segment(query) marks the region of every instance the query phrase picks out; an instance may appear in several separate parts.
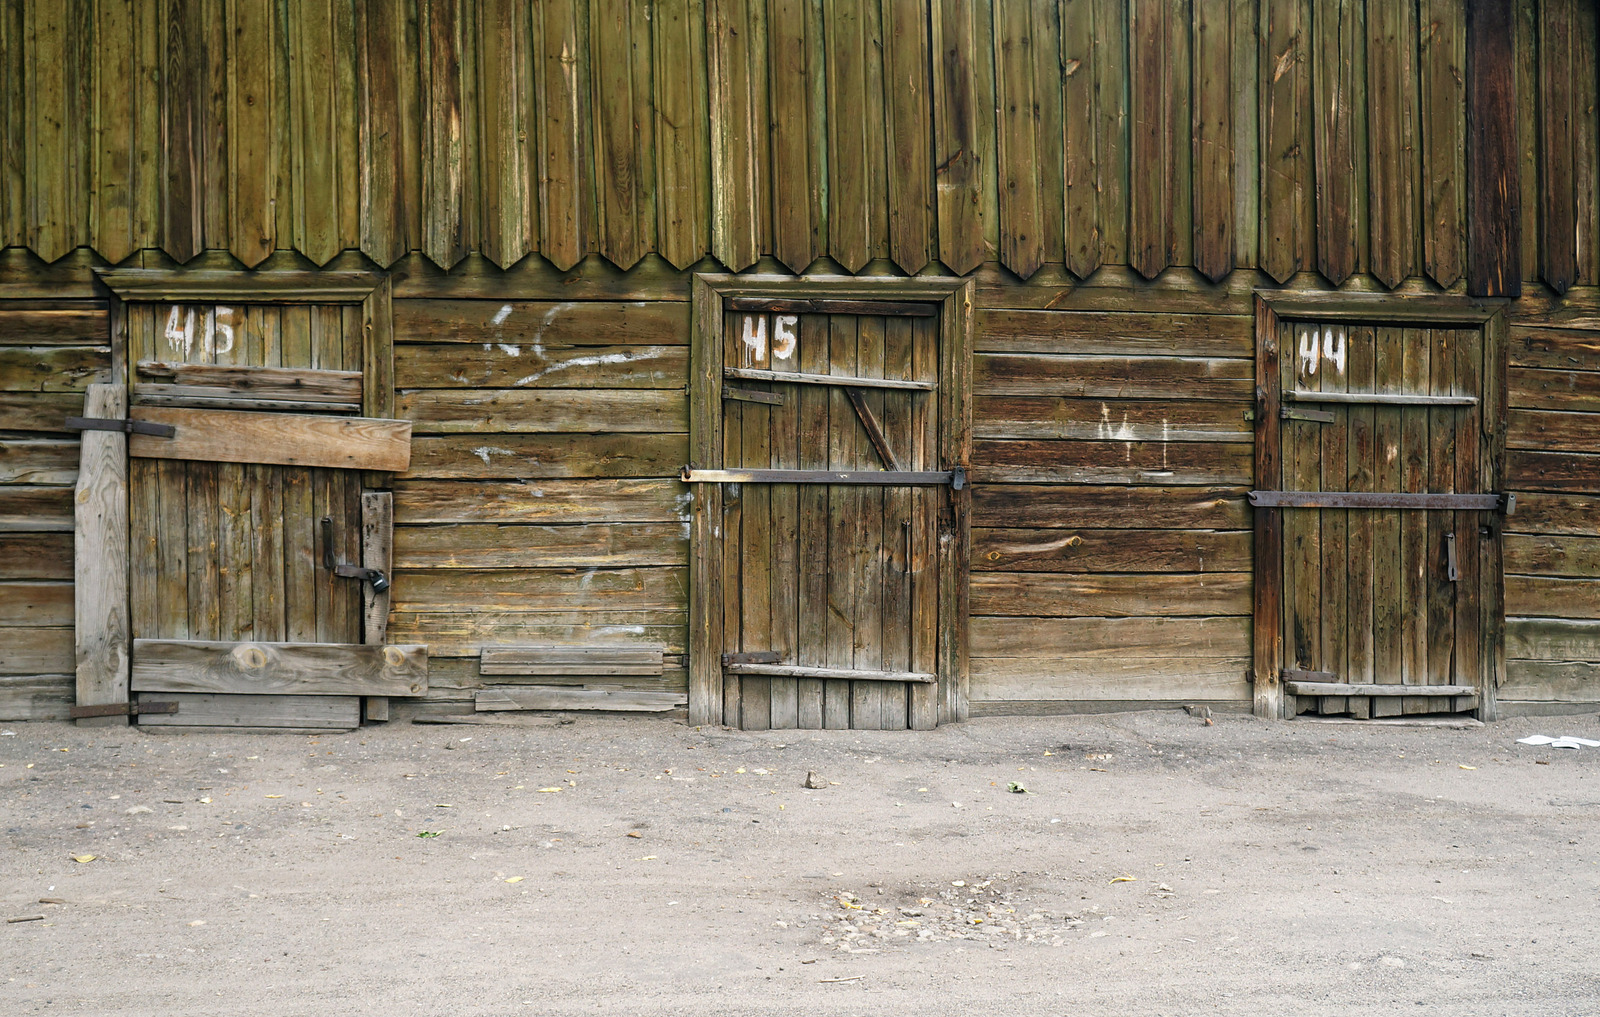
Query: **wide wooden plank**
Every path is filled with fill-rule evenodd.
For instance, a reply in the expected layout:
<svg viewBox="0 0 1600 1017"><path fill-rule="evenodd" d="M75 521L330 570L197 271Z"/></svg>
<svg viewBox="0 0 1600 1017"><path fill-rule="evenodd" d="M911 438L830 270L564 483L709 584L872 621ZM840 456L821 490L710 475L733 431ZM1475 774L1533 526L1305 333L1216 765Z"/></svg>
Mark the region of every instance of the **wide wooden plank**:
<svg viewBox="0 0 1600 1017"><path fill-rule="evenodd" d="M730 270L741 271L754 263L762 250L764 215L770 170L765 136L768 96L764 4L754 0L709 0L706 6L706 45L710 107L721 112L711 123L711 251Z"/></svg>
<svg viewBox="0 0 1600 1017"><path fill-rule="evenodd" d="M110 356L106 346L0 346L0 390L11 392L48 392L83 391L88 385L109 380Z"/></svg>
<svg viewBox="0 0 1600 1017"><path fill-rule="evenodd" d="M74 562L76 679L76 705L101 705L127 701L130 633L128 560L129 552L129 497L126 435L119 432L89 431L82 437L82 457L75 497ZM87 393L84 412L87 416L120 419L127 413L127 391L119 386L95 385ZM125 718L84 718L79 726L125 726Z"/></svg>
<svg viewBox="0 0 1600 1017"><path fill-rule="evenodd" d="M1512 450L1507 455L1507 486L1514 490L1535 490L1600 492L1600 455L1522 450Z"/></svg>
<svg viewBox="0 0 1600 1017"><path fill-rule="evenodd" d="M24 675L20 676L0 675L0 721L67 720L74 701L73 678L69 675Z"/></svg>
<svg viewBox="0 0 1600 1017"><path fill-rule="evenodd" d="M687 573L683 565L609 568L457 569L402 570L397 578L395 608L401 610L458 611L470 613L484 608L526 611L563 611L590 605L607 610L687 609L688 597Z"/></svg>
<svg viewBox="0 0 1600 1017"><path fill-rule="evenodd" d="M1508 616L1506 620L1506 654L1508 658L1548 660L1600 660L1600 620L1583 619L1536 618Z"/></svg>
<svg viewBox="0 0 1600 1017"><path fill-rule="evenodd" d="M1251 562L1251 535L1248 531L1096 529L1066 530L1001 529L974 527L972 533L973 571L1008 572L1234 572L1249 570Z"/></svg>
<svg viewBox="0 0 1600 1017"><path fill-rule="evenodd" d="M1600 497L1580 494L1529 492L1518 492L1517 497L1517 512L1504 521L1505 533L1534 533L1592 535L1596 532L1595 520L1600 518Z"/></svg>
<svg viewBox="0 0 1600 1017"><path fill-rule="evenodd" d="M129 440L129 454L136 457L397 471L405 470L410 462L411 422L399 420L170 407L140 407L135 418L176 426L176 435L170 439L136 434Z"/></svg>
<svg viewBox="0 0 1600 1017"><path fill-rule="evenodd" d="M483 611L471 614L447 612L395 612L391 618L389 637L393 640L427 644L430 657L477 656L483 647L494 645L565 644L582 645L603 644L661 645L667 653L685 653L687 633L686 616L683 612L657 611L631 612L609 611L533 612Z"/></svg>
<svg viewBox="0 0 1600 1017"><path fill-rule="evenodd" d="M1396 4L1373 10L1367 17L1367 90L1370 130L1369 192L1371 241L1370 256L1373 274L1391 289L1417 268L1418 128L1418 33L1416 7Z"/></svg>
<svg viewBox="0 0 1600 1017"><path fill-rule="evenodd" d="M1322 275L1339 285L1355 270L1364 222L1363 196L1356 193L1365 169L1365 137L1355 116L1366 106L1366 84L1361 74L1365 43L1363 36L1364 5L1353 0L1328 0L1313 7L1313 30L1317 43L1312 49L1312 77L1311 116L1314 135L1314 169L1316 185L1317 266ZM1390 111L1381 107L1373 112L1377 118L1387 118Z"/></svg>
<svg viewBox="0 0 1600 1017"><path fill-rule="evenodd" d="M243 398L336 403L360 403L362 392L362 371L321 370L236 364L196 364L144 360L137 363L138 374L147 378L159 378L172 384L220 389Z"/></svg>
<svg viewBox="0 0 1600 1017"><path fill-rule="evenodd" d="M688 400L681 389L610 390L554 389L529 390L476 388L472 389L427 389L400 393L396 401L396 412L413 422L417 434L563 432L598 432L688 433Z"/></svg>
<svg viewBox="0 0 1600 1017"><path fill-rule="evenodd" d="M1306 115L1311 96L1309 5L1301 0L1285 0L1260 9L1259 50L1261 177L1259 267L1280 284L1309 264L1311 222L1307 215L1311 182L1310 164L1312 155L1311 118Z"/></svg>
<svg viewBox="0 0 1600 1017"><path fill-rule="evenodd" d="M1194 399L1237 400L1246 404L1253 397L1254 369L1250 360L1225 358L1047 356L1020 354L979 354L974 357L974 392L989 395L1042 395L1105 398L1171 398L1175 391Z"/></svg>
<svg viewBox="0 0 1600 1017"><path fill-rule="evenodd" d="M395 485L396 521L399 525L471 522L532 523L649 522L687 521L689 505L693 497L685 485L674 479L588 478L572 480L548 479L533 483L519 481L400 481ZM0 507L6 505L0 493Z"/></svg>
<svg viewBox="0 0 1600 1017"><path fill-rule="evenodd" d="M1517 54L1519 17L1508 4L1475 0L1466 6L1466 64L1473 72L1464 76L1468 125L1466 139L1467 223L1467 289L1471 295L1516 297L1521 293L1523 237L1519 206L1523 205L1524 180L1520 160L1519 129L1533 128L1518 112Z"/></svg>
<svg viewBox="0 0 1600 1017"><path fill-rule="evenodd" d="M0 675L72 674L75 666L74 640L73 627L51 628L16 628L6 630L0 640Z"/></svg>
<svg viewBox="0 0 1600 1017"><path fill-rule="evenodd" d="M72 532L74 515L73 488L65 486L0 485L0 531L59 532Z"/></svg>
<svg viewBox="0 0 1600 1017"><path fill-rule="evenodd" d="M1247 358L1252 355L1252 319L1242 315L1170 313L1021 310L983 308L978 311L974 351L982 352L1041 353L1084 355L1145 355Z"/></svg>
<svg viewBox="0 0 1600 1017"><path fill-rule="evenodd" d="M395 355L397 388L521 388L580 387L638 389L683 388L688 370L687 347L663 345L546 345L538 342L522 344L498 341L477 345L454 343L417 343L397 345Z"/></svg>
<svg viewBox="0 0 1600 1017"><path fill-rule="evenodd" d="M50 485L70 485L76 482L78 469L79 447L77 440L25 439L0 439L0 484Z"/></svg>
<svg viewBox="0 0 1600 1017"><path fill-rule="evenodd" d="M1008 482L1170 484L1219 485L1249 483L1252 476L1252 446L1238 442L1091 441L997 440L975 440L970 474L974 483Z"/></svg>
<svg viewBox="0 0 1600 1017"><path fill-rule="evenodd" d="M939 260L952 271L964 274L977 267L985 257L986 214L996 200L985 193L984 163L990 156L995 135L990 112L994 109L992 28L988 3L965 0L931 0L933 68L933 128L938 222Z"/></svg>
<svg viewBox="0 0 1600 1017"><path fill-rule="evenodd" d="M921 3L888 2L882 5L883 82L887 164L891 169L886 173L889 256L904 273L915 274L928 264L932 236L934 193L930 82L927 72L929 54L924 8Z"/></svg>
<svg viewBox="0 0 1600 1017"><path fill-rule="evenodd" d="M1083 527L1153 529L1245 529L1251 525L1252 513L1241 487L1027 485L990 483L973 488L974 526L1022 528L1072 528Z"/></svg>
<svg viewBox="0 0 1600 1017"><path fill-rule="evenodd" d="M557 349L568 346L689 345L690 319L685 296L666 301L643 291L633 300L565 299L561 300L395 299L393 313L397 347L410 343L503 343L535 349Z"/></svg>
<svg viewBox="0 0 1600 1017"><path fill-rule="evenodd" d="M0 392L0 431L32 431L52 433L66 433L65 418L81 415L83 397L79 392Z"/></svg>
<svg viewBox="0 0 1600 1017"><path fill-rule="evenodd" d="M0 581L0 628L69 626L74 624L74 588L72 583L41 581Z"/></svg>
<svg viewBox="0 0 1600 1017"><path fill-rule="evenodd" d="M594 567L686 564L688 536L685 523L632 523L628 524L516 525L460 524L455 526L401 527L395 531L395 564L398 569L439 568Z"/></svg>
<svg viewBox="0 0 1600 1017"><path fill-rule="evenodd" d="M977 572L971 578L971 608L973 615L1035 616L1040 617L1202 616L1247 615L1251 612L1252 585L1250 572L1228 573L1104 574L1072 574Z"/></svg>
<svg viewBox="0 0 1600 1017"><path fill-rule="evenodd" d="M1600 702L1600 662L1575 660L1559 661L1513 659L1506 661L1506 679L1497 691L1499 701L1542 701L1568 703L1587 703Z"/></svg>
<svg viewBox="0 0 1600 1017"><path fill-rule="evenodd" d="M1515 369L1507 372L1507 399L1511 407L1533 409L1585 411L1600 411L1600 370L1569 370Z"/></svg>
<svg viewBox="0 0 1600 1017"><path fill-rule="evenodd" d="M0 346L106 346L109 336L108 313L102 302L82 302L77 304L43 308L7 305L0 307Z"/></svg>
<svg viewBox="0 0 1600 1017"><path fill-rule="evenodd" d="M568 477L675 477L687 459L687 436L683 434L501 435L489 439L483 436L418 437L412 441L412 465L405 475L409 478L452 479L496 479Z"/></svg>
<svg viewBox="0 0 1600 1017"><path fill-rule="evenodd" d="M545 646L541 647L485 647L480 655L480 675L563 675L567 676L660 675L664 669L662 648L645 646Z"/></svg>
<svg viewBox="0 0 1600 1017"><path fill-rule="evenodd" d="M700 114L706 104L705 11L703 0L660 0L652 17L656 162L656 190L661 254L671 265L682 268L700 260L708 248L710 190L708 120Z"/></svg>
<svg viewBox="0 0 1600 1017"><path fill-rule="evenodd" d="M1230 0L1196 0L1193 6L1193 59L1194 79L1192 159L1193 193L1193 259L1195 267L1213 282L1226 276L1234 267L1235 202L1234 93L1250 90L1234 78L1232 57L1234 5Z"/></svg>
<svg viewBox="0 0 1600 1017"><path fill-rule="evenodd" d="M1506 575L1505 580L1505 610L1509 615L1600 619L1600 581L1592 572L1581 578L1574 578L1546 575Z"/></svg>
<svg viewBox="0 0 1600 1017"><path fill-rule="evenodd" d="M323 695L419 695L426 691L428 651L426 645L200 641L135 639L133 648L132 689L143 692Z"/></svg>
<svg viewBox="0 0 1600 1017"><path fill-rule="evenodd" d="M972 698L975 705L984 702L1096 701L1195 702L1249 702L1251 687L1245 677L1250 662L1244 657L1191 657L1151 658L1130 656L1122 658L1082 657L1068 658L974 657L972 661Z"/></svg>
<svg viewBox="0 0 1600 1017"><path fill-rule="evenodd" d="M1250 619L1246 617L1194 618L1040 618L977 617L972 620L972 657L1083 658L1136 658L1243 657L1250 652Z"/></svg>
<svg viewBox="0 0 1600 1017"><path fill-rule="evenodd" d="M1597 449L1596 435L1600 433L1600 413L1583 413L1525 410L1513 410L1508 414L1506 428L1506 443L1508 448L1532 449L1553 452L1562 451L1588 453Z"/></svg>
<svg viewBox="0 0 1600 1017"><path fill-rule="evenodd" d="M1422 223L1423 269L1440 287L1450 288L1462 277L1465 264L1465 223L1463 217L1467 181L1465 168L1466 110L1466 80L1460 69L1466 66L1466 6L1449 0L1426 0L1419 9L1422 25L1420 60L1420 120L1423 160Z"/></svg>
<svg viewBox="0 0 1600 1017"><path fill-rule="evenodd" d="M1596 536L1592 527L1588 536L1530 535L1508 533L1504 536L1503 557L1505 571L1509 574L1584 576L1600 576L1600 536Z"/></svg>
<svg viewBox="0 0 1600 1017"><path fill-rule="evenodd" d="M666 712L686 705L687 697L683 692L667 691L658 692L625 690L523 686L497 686L478 691L475 695L475 708L478 712L509 710L594 710L628 712Z"/></svg>
<svg viewBox="0 0 1600 1017"><path fill-rule="evenodd" d="M1541 368L1561 371L1584 370L1593 371L1600 370L1600 327L1600 320L1586 323L1589 327L1563 328L1520 324L1520 314L1511 326L1508 346L1508 359L1511 369L1508 373L1508 386L1515 384L1520 368ZM1570 312L1584 313L1568 303L1564 308Z"/></svg>
<svg viewBox="0 0 1600 1017"><path fill-rule="evenodd" d="M73 539L70 532L7 532L0 526L0 580L29 579L68 580L73 578Z"/></svg>
<svg viewBox="0 0 1600 1017"><path fill-rule="evenodd" d="M247 727L322 730L346 730L360 727L361 701L360 696L199 694L160 692L137 696L140 701L178 702L179 709L176 714L141 714L138 719L140 727Z"/></svg>

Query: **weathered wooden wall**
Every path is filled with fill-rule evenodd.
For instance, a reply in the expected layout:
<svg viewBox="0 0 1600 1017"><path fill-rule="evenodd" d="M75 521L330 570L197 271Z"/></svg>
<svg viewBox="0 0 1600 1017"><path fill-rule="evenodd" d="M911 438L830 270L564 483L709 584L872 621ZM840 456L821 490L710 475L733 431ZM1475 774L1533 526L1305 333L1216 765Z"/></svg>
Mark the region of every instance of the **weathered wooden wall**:
<svg viewBox="0 0 1600 1017"><path fill-rule="evenodd" d="M680 269L709 256L738 271L769 254L798 272L825 255L850 272L881 258L910 273L936 262L961 274L994 260L1025 279L1046 264L1086 277L1103 265L1129 265L1147 277L1188 265L1215 280L1236 267L1260 268L1278 282L1309 269L1336 283L1363 272L1390 286L1413 276L1451 287L1465 270L1466 0L811 0L366 0L332 5L300 0L5 0L0 14L0 245L24 245L48 262L84 245L112 263L149 248L185 263L202 250L225 250L252 267L276 250L294 250L317 264L357 248L383 267L416 250L444 268L475 252L504 267L534 252L563 269L594 253L625 269L653 252ZM1598 282L1595 8L1585 0L1521 0L1515 6L1523 271L1557 289Z"/></svg>

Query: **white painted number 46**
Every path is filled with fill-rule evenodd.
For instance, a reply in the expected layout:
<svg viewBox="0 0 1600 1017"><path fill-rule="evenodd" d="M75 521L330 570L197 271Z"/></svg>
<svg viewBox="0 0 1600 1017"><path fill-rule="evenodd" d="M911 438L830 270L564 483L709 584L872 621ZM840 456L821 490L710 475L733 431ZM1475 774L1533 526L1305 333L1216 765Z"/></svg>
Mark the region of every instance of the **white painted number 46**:
<svg viewBox="0 0 1600 1017"><path fill-rule="evenodd" d="M1332 364L1335 374L1344 374L1347 354L1347 334L1345 329L1336 329L1330 326L1320 332L1314 327L1302 328L1299 333L1298 350L1301 371L1307 375L1316 375L1320 360Z"/></svg>
<svg viewBox="0 0 1600 1017"><path fill-rule="evenodd" d="M164 335L173 353L188 357L194 352L198 326L201 352L211 355L227 354L232 351L234 344L234 331L231 319L232 309L223 305L206 312L197 324L196 308L174 305L169 313Z"/></svg>

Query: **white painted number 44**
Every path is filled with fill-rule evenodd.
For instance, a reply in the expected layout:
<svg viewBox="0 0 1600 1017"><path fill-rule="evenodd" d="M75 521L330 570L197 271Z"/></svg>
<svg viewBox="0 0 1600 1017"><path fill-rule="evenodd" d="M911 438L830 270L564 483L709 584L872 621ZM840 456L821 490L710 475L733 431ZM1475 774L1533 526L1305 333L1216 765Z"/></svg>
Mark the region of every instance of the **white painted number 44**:
<svg viewBox="0 0 1600 1017"><path fill-rule="evenodd" d="M1299 333L1298 342L1299 363L1302 372L1307 375L1316 375L1321 360L1331 364L1336 374L1344 374L1347 354L1347 334L1345 329L1328 326L1320 332L1314 327L1302 328Z"/></svg>
<svg viewBox="0 0 1600 1017"><path fill-rule="evenodd" d="M231 352L234 346L234 331L231 319L232 309L223 305L205 312L197 323L196 308L174 305L169 314L164 335L173 353L187 357L193 354L198 337L202 353L214 356Z"/></svg>

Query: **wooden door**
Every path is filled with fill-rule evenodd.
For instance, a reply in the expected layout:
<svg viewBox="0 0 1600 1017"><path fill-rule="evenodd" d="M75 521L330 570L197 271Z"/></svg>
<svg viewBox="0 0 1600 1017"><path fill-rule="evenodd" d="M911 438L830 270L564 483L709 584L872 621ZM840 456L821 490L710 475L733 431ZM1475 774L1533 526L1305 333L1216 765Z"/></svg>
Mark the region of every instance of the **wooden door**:
<svg viewBox="0 0 1600 1017"><path fill-rule="evenodd" d="M937 613L936 524L941 488L897 482L896 478L937 469L937 318L924 316L841 313L738 313L726 317L722 403L725 468L731 471L812 471L806 483L750 481L727 484L723 494L724 722L737 727L902 729L933 726ZM852 483L825 483L827 474L866 474Z"/></svg>
<svg viewBox="0 0 1600 1017"><path fill-rule="evenodd" d="M1485 589L1494 579L1485 565L1483 532L1493 533L1502 503L1491 491L1490 455L1484 437L1484 343L1479 327L1360 326L1337 322L1292 321L1278 325L1282 491L1253 493L1255 504L1282 508L1282 668L1288 711L1375 716L1474 709L1485 672Z"/></svg>

